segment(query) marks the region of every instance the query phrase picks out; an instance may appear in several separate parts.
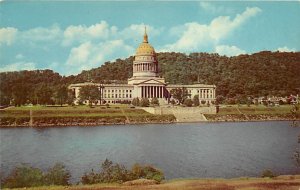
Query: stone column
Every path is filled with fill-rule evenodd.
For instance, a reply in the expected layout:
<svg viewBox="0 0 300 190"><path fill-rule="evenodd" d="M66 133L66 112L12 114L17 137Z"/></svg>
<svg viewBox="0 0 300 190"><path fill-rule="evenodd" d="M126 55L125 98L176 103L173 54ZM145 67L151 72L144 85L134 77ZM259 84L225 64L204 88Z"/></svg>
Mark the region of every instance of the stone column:
<svg viewBox="0 0 300 190"><path fill-rule="evenodd" d="M158 98L161 98L161 87L159 85L158 90L158 95L159 93Z"/></svg>
<svg viewBox="0 0 300 190"><path fill-rule="evenodd" d="M151 91L150 98L153 98L153 86L149 87L151 88L151 90L150 93Z"/></svg>

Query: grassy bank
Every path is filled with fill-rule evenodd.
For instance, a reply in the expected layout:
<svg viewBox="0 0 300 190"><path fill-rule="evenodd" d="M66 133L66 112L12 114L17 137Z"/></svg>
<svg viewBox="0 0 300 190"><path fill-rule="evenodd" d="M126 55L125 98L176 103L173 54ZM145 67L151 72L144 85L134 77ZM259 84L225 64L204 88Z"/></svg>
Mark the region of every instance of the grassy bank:
<svg viewBox="0 0 300 190"><path fill-rule="evenodd" d="M280 176L272 178L247 178L221 179L183 179L167 181L160 184L154 185L145 185L141 184L137 185L108 184L85 185L65 186L35 187L37 188L25 188L31 190L42 190L46 189L57 190L62 190L66 189L73 190L106 190L110 189L119 190L184 190L246 190L299 190L300 184L300 175L294 175L292 176Z"/></svg>
<svg viewBox="0 0 300 190"><path fill-rule="evenodd" d="M291 114L292 105L284 105L273 107L268 107L261 105L257 105L259 106L251 105L249 108L247 105L243 105L237 106L239 105L226 106L222 105L224 106L221 106L218 113L216 114L205 114L206 118L210 121L254 121L275 120L299 120L300 118L300 110L297 111L296 115Z"/></svg>
<svg viewBox="0 0 300 190"><path fill-rule="evenodd" d="M4 110L0 110L0 127L28 126L32 123L33 126L91 126L96 125L115 124L138 123L169 123L174 121L175 119L173 115L154 115L140 109L130 107L126 105L122 105L118 106L110 106L112 107L98 106L93 108L87 107L89 106L59 107L33 106L34 107L12 107Z"/></svg>

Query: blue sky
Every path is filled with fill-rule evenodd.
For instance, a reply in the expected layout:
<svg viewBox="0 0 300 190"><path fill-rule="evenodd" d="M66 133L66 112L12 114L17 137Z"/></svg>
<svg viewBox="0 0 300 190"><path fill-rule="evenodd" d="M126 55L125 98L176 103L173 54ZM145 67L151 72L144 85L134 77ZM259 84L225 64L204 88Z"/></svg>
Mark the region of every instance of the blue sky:
<svg viewBox="0 0 300 190"><path fill-rule="evenodd" d="M4 1L0 1L0 61L1 65L0 72L20 70L51 69L64 75L77 74L84 70L98 67L105 62L134 55L135 50L142 40L144 26L146 24L150 43L155 47L157 52L170 51L187 53L196 52L205 52L231 56L242 54L250 54L264 50L275 51L300 51L300 1L286 2L279 2L235 1L231 2L205 1L180 2L176 1L152 1L144 2L132 1L128 2L72 1Z"/></svg>

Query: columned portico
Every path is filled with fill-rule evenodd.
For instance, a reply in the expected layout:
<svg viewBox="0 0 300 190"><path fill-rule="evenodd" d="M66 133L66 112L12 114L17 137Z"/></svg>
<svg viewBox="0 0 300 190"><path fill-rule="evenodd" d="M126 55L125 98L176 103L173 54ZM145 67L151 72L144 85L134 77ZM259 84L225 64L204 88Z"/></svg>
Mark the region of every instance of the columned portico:
<svg viewBox="0 0 300 190"><path fill-rule="evenodd" d="M164 86L158 85L160 86L158 86L154 84L152 85L146 85L140 86L141 92L141 93L140 97L143 98L164 98L164 93L163 95L164 90Z"/></svg>

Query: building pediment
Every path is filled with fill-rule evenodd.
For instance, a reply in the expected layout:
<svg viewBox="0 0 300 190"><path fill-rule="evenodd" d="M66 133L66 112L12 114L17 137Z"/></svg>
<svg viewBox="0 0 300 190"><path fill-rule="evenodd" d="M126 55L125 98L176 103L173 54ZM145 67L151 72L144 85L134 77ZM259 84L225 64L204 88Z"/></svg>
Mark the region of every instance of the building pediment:
<svg viewBox="0 0 300 190"><path fill-rule="evenodd" d="M153 79L150 79L143 81L137 84L140 85L144 84L149 85L165 85L165 83L158 80Z"/></svg>

